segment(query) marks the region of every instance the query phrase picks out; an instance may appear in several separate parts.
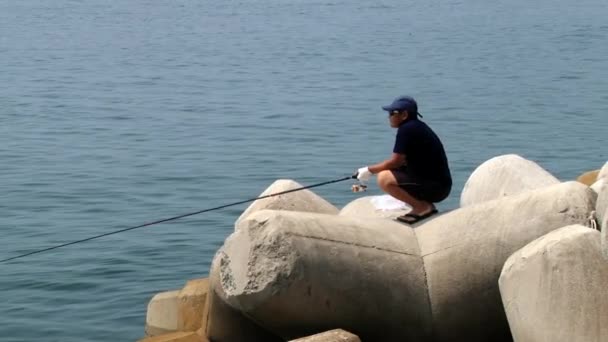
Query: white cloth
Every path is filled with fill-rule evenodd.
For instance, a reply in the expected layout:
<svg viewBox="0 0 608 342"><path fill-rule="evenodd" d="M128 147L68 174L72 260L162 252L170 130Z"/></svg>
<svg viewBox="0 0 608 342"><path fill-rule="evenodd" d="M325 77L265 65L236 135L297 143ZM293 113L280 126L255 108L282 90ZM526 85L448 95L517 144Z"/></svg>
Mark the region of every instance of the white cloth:
<svg viewBox="0 0 608 342"><path fill-rule="evenodd" d="M370 201L374 206L377 210L389 211L392 210L403 210L410 209L410 206L403 202L389 195L382 195L378 196L373 196Z"/></svg>

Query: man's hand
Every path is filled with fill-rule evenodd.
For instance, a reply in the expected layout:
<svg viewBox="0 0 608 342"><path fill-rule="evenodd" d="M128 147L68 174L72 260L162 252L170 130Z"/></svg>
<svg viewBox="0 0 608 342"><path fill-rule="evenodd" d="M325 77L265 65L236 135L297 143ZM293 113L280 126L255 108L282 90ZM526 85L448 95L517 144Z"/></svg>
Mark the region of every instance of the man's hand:
<svg viewBox="0 0 608 342"><path fill-rule="evenodd" d="M370 169L366 166L358 169L356 174L355 176L359 181L363 182L367 182L370 178L372 174L369 170Z"/></svg>

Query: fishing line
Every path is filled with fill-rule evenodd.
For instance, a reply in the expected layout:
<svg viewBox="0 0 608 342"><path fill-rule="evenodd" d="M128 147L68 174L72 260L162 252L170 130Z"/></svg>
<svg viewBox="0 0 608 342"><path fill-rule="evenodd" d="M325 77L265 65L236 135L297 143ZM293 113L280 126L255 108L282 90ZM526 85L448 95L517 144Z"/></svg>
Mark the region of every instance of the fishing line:
<svg viewBox="0 0 608 342"><path fill-rule="evenodd" d="M258 200L294 192L339 182L354 178L353 176L349 176L342 178L333 180L293 189L267 195L248 199L232 203L193 212L151 222L140 225L122 229L98 235L83 239L62 244L38 250L2 260L0 262L1 263L48 251L88 241L111 235L158 224L179 219L190 216L221 209L228 207L242 204Z"/></svg>

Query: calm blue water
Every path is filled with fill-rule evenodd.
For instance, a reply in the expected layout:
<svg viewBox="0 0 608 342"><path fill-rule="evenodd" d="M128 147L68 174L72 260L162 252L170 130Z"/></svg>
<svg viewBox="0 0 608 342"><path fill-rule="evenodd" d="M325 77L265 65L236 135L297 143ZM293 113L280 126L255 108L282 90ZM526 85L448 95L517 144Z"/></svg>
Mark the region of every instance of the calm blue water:
<svg viewBox="0 0 608 342"><path fill-rule="evenodd" d="M205 1L0 0L0 259L113 230L257 196L277 178L290 178L306 185L339 178L364 165L389 157L394 136L380 107L403 93L416 97L427 122L441 136L448 152L455 183L451 197L440 208L455 208L464 182L478 164L498 154L515 153L534 160L564 181L607 161L606 136L608 129L608 6L605 0L415 1L305 0ZM132 341L142 336L147 302L158 291L181 288L187 279L205 276L212 258L246 204L0 264L0 341ZM349 181L314 190L339 207L358 197L350 192ZM380 194L374 186L368 194Z"/></svg>

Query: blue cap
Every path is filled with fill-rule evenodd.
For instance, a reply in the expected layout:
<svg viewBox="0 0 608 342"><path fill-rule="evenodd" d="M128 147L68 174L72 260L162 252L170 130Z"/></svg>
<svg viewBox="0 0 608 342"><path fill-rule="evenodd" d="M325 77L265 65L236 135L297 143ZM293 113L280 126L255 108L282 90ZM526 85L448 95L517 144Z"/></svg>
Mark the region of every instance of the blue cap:
<svg viewBox="0 0 608 342"><path fill-rule="evenodd" d="M386 111L391 112L396 110L401 111L406 111L410 114L415 114L418 116L423 117L418 111L417 103L412 97L408 96L402 96L395 99L391 104L386 106L382 106L382 109Z"/></svg>

